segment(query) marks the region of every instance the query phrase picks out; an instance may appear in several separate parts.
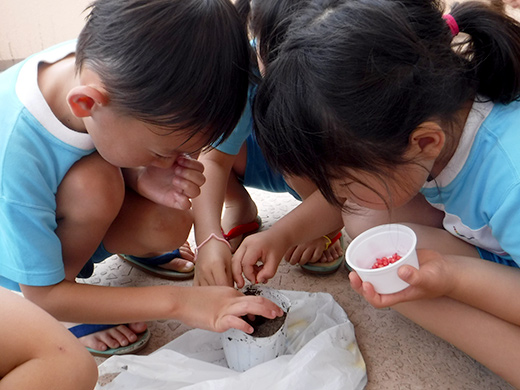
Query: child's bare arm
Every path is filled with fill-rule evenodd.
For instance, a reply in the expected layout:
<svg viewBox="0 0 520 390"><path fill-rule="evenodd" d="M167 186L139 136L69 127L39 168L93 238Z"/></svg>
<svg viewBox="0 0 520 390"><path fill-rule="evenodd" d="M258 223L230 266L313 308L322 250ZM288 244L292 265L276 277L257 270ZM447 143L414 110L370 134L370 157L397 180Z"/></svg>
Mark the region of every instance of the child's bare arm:
<svg viewBox="0 0 520 390"><path fill-rule="evenodd" d="M213 234L221 237L221 218L228 181L236 156L227 154L215 149L211 149L202 154L199 159L204 165L204 170L207 180L201 189L201 193L193 202L194 228L197 243L201 243ZM232 285L231 268L231 251L225 243L218 240L212 239L205 244L198 252L197 265L195 272L194 285Z"/></svg>
<svg viewBox="0 0 520 390"><path fill-rule="evenodd" d="M233 327L246 331L252 331L251 327L239 317L243 315L252 314L272 318L282 314L282 310L268 300L245 296L233 288L220 286L208 287L153 286L147 287L111 287L80 284L64 281L53 286L38 287L30 286L21 286L25 296L46 310L59 320L71 322L116 324L165 319L177 319L191 326L221 332Z"/></svg>

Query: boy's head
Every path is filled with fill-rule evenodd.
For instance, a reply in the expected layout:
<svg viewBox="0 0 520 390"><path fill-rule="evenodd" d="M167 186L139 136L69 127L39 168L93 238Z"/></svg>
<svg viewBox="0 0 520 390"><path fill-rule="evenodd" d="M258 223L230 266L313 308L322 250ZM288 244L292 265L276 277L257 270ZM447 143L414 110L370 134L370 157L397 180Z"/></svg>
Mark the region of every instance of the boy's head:
<svg viewBox="0 0 520 390"><path fill-rule="evenodd" d="M232 3L227 0L97 0L90 7L90 13L78 39L76 55L76 65L79 73L87 69L99 75L106 97L106 104L121 115L170 131L181 130L187 139L204 133L203 139L209 144L231 132L241 115L247 97L249 63L247 38L244 28Z"/></svg>

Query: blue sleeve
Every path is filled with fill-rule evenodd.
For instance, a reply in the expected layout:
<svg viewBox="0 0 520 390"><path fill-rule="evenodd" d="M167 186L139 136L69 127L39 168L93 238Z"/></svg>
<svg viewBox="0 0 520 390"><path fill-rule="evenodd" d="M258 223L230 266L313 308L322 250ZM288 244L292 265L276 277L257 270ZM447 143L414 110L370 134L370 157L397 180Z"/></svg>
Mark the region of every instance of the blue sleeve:
<svg viewBox="0 0 520 390"><path fill-rule="evenodd" d="M39 207L30 207L10 201L3 200L0 204L0 217L3 226L0 235L0 246L2 250L2 259L0 263L0 275L13 282L27 285L40 286L52 285L61 282L65 277L64 267L61 252L61 243L55 232L56 224L56 216L53 211ZM3 287L12 288L11 284ZM4 279L1 284L6 284Z"/></svg>
<svg viewBox="0 0 520 390"><path fill-rule="evenodd" d="M237 155L248 136L252 134L253 119L252 118L252 104L256 91L256 87L250 84L249 88L248 97L245 108L237 125L229 137L225 141L218 145L214 144L215 149L227 154L233 155Z"/></svg>
<svg viewBox="0 0 520 390"><path fill-rule="evenodd" d="M489 224L492 230L493 235L500 244L504 251L508 253L515 262L520 266L520 210L519 206L520 200L520 185L515 185L508 193L506 197L500 201L500 205L491 218Z"/></svg>

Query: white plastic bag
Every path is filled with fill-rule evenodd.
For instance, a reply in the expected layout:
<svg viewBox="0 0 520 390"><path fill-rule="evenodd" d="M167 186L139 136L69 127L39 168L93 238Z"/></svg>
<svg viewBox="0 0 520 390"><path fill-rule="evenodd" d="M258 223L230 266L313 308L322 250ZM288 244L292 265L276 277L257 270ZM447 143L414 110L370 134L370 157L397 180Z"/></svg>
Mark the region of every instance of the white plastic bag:
<svg viewBox="0 0 520 390"><path fill-rule="evenodd" d="M181 389L186 390L246 389L255 390L274 389L278 390L295 389L359 390L364 388L367 381L365 364L355 340L354 329L345 312L334 300L330 294L287 291L282 291L291 301L291 309L288 316L288 353L273 360L256 366L242 373L227 368L219 334L198 329L189 331L157 351L147 356L129 355L111 357L99 366L100 375L120 373L117 377L105 386L97 385L96 390L132 389L169 390Z"/></svg>

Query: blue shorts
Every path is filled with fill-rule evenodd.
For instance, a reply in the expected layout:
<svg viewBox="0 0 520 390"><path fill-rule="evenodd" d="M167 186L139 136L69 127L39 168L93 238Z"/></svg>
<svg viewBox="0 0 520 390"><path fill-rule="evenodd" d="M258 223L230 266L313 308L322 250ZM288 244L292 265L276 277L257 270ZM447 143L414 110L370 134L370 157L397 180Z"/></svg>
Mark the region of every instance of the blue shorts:
<svg viewBox="0 0 520 390"><path fill-rule="evenodd" d="M91 277L94 271L94 264L99 263L103 261L107 258L113 255L113 254L107 251L101 242L93 255L87 262L77 276L79 278L87 278Z"/></svg>
<svg viewBox="0 0 520 390"><path fill-rule="evenodd" d="M501 257L494 253L488 251L484 249L477 247L476 248L478 251L481 258L487 260L495 262L501 264L513 267L519 268L519 266L515 261Z"/></svg>
<svg viewBox="0 0 520 390"><path fill-rule="evenodd" d="M288 192L295 198L301 201L301 198L295 190L290 187L284 179L282 174L274 171L268 164L264 157L262 152L253 134L246 139L247 151L247 160L246 171L242 183L243 185L271 192L279 192L277 193Z"/></svg>

